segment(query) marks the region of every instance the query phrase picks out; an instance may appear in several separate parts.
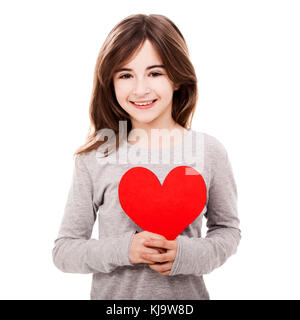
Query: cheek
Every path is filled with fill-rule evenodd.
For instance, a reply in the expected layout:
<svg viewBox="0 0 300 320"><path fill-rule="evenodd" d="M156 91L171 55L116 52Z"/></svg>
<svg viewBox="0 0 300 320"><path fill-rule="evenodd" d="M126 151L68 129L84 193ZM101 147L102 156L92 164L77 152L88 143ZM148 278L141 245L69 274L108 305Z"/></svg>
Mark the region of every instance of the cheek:
<svg viewBox="0 0 300 320"><path fill-rule="evenodd" d="M172 97L173 93L173 89L171 83L164 78L160 79L162 80L156 82L155 84L155 88L153 88L160 97L164 99L169 99Z"/></svg>
<svg viewBox="0 0 300 320"><path fill-rule="evenodd" d="M115 89L115 93L117 98L121 100L123 100L127 99L130 94L131 88L128 82L123 84L116 84Z"/></svg>
<svg viewBox="0 0 300 320"><path fill-rule="evenodd" d="M129 110L127 102L128 96L128 89L122 84L115 83L114 86L115 93L116 99L121 108L127 112L129 112L130 108Z"/></svg>

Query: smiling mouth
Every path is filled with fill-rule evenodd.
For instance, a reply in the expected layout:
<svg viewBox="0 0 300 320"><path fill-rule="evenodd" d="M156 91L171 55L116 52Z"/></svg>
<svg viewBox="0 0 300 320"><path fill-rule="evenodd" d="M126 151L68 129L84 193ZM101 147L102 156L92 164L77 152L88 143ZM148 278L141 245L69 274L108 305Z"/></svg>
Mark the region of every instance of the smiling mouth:
<svg viewBox="0 0 300 320"><path fill-rule="evenodd" d="M151 101L138 102L140 103L136 102L130 101L136 108L141 109L146 109L150 108L154 105L157 100L158 99L155 99Z"/></svg>

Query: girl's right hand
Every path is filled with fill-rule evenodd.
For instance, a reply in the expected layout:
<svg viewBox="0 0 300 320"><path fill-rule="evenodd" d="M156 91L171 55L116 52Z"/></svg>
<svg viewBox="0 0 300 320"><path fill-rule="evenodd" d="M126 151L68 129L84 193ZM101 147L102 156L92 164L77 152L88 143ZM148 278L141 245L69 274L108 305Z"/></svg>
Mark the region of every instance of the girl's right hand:
<svg viewBox="0 0 300 320"><path fill-rule="evenodd" d="M133 237L131 244L130 251L129 259L132 264L143 263L154 264L154 262L141 257L143 253L164 253L167 251L164 249L147 247L143 245L144 241L149 240L151 239L149 238L160 239L166 239L164 236L146 231L136 233Z"/></svg>

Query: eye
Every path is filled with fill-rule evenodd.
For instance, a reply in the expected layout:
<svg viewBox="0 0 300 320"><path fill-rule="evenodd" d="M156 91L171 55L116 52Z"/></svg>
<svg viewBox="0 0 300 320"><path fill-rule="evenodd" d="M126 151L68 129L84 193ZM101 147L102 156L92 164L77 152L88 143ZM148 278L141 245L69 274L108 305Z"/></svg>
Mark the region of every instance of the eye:
<svg viewBox="0 0 300 320"><path fill-rule="evenodd" d="M129 74L124 74L120 76L119 79L128 79L132 76ZM151 77L156 77L162 75L161 73L157 72L152 72L149 74L153 76Z"/></svg>
<svg viewBox="0 0 300 320"><path fill-rule="evenodd" d="M124 74L119 77L121 79L127 79L132 75L128 74ZM128 78L128 76L129 76L129 77Z"/></svg>
<svg viewBox="0 0 300 320"><path fill-rule="evenodd" d="M149 73L153 75L153 77L155 77L162 75L160 74L162 73L154 72Z"/></svg>

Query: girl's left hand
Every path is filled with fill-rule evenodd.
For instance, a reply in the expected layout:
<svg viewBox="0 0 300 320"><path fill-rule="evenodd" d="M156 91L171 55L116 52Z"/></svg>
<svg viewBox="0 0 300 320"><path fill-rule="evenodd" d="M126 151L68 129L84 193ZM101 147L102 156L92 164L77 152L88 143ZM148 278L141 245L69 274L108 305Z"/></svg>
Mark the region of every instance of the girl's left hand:
<svg viewBox="0 0 300 320"><path fill-rule="evenodd" d="M169 275L170 272L174 261L176 256L178 246L177 241L177 240L170 241L165 239L151 239L149 240L144 242L145 247L146 246L158 248L165 249L165 253L157 254L152 254L146 253L142 255L142 257L148 260L150 260L154 262L154 264L148 264L151 269L160 273L163 275Z"/></svg>

